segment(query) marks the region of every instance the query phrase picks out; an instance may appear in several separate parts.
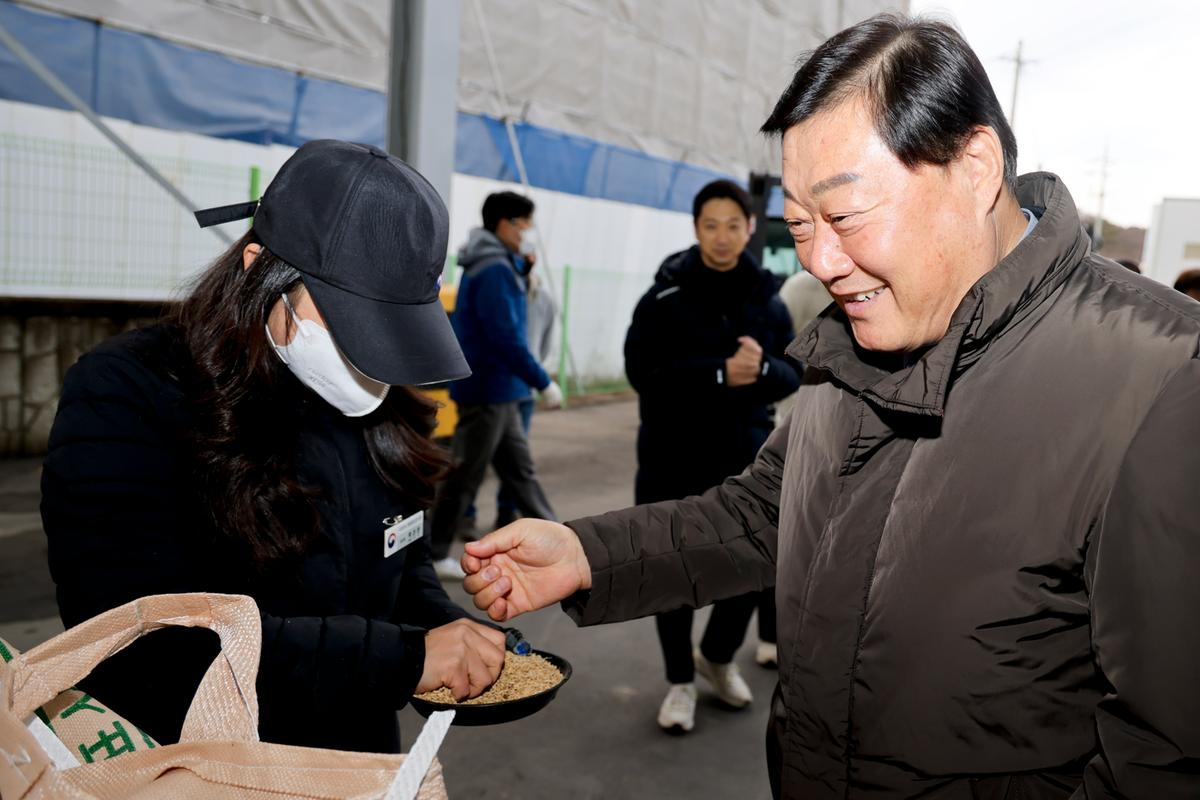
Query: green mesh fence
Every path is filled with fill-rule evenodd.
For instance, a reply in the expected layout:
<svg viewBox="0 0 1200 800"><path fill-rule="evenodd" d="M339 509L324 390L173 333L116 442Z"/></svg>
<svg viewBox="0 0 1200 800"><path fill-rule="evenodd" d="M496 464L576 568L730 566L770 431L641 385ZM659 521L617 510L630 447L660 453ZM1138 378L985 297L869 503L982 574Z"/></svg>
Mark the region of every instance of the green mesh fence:
<svg viewBox="0 0 1200 800"><path fill-rule="evenodd" d="M166 299L225 247L211 232L199 229L191 215L121 153L106 145L88 145L11 133L0 133L0 293L19 296L82 297L113 299ZM246 197L253 178L244 166L149 154L145 158L201 207L225 204ZM258 176L264 186L269 176Z"/></svg>

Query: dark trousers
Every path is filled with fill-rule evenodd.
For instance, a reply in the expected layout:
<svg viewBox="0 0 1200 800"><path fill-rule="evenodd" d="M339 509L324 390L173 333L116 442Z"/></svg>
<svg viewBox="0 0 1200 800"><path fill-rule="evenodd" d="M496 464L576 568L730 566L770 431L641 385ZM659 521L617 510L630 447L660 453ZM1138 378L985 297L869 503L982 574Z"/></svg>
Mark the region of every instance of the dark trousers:
<svg viewBox="0 0 1200 800"><path fill-rule="evenodd" d="M517 502L514 493L502 480L496 496L497 510L497 518L514 515L518 510ZM531 428L532 417L535 409L535 400L530 397L525 399L517 401L518 409L523 429L527 438ZM466 510L465 516L472 520L476 520L477 510L473 501Z"/></svg>
<svg viewBox="0 0 1200 800"><path fill-rule="evenodd" d="M757 626L759 639L763 642L777 644L776 615L776 609L774 587L763 590L759 593Z"/></svg>
<svg viewBox="0 0 1200 800"><path fill-rule="evenodd" d="M497 509L498 515L509 514L519 510L515 493L502 480L497 495ZM518 402L518 411L524 432L527 438L530 431L535 404L534 399L530 397Z"/></svg>
<svg viewBox="0 0 1200 800"><path fill-rule="evenodd" d="M508 403L459 407L459 420L454 434L452 449L454 468L439 490L431 527L431 551L434 559L444 558L448 555L455 531L467 508L473 503L490 462L502 483L510 488L519 511L525 517L555 520L555 515L538 481L527 437L522 425L518 402Z"/></svg>
<svg viewBox="0 0 1200 800"><path fill-rule="evenodd" d="M713 603L713 611L700 643L700 654L717 665L730 663L745 639L746 627L750 627L750 617L758 608L758 637L765 642L775 642L775 589L773 587ZM691 623L697 613L690 608L678 608L672 612L655 615L654 621L659 631L659 642L662 646L662 660L667 664L667 682L674 684L689 684L697 676L691 653Z"/></svg>
<svg viewBox="0 0 1200 800"><path fill-rule="evenodd" d="M743 641L751 618L763 595L771 594L772 622L774 617L773 588L715 602L700 645L700 652L708 661L719 664L729 664ZM694 681L694 669L692 635L693 608L683 608L656 615L656 625L664 657L668 683L686 683Z"/></svg>

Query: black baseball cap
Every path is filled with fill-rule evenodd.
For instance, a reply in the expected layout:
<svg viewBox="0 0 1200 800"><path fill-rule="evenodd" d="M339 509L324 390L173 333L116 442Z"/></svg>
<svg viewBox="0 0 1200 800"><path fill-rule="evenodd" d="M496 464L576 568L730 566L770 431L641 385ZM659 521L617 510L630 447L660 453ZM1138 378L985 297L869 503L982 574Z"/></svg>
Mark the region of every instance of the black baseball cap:
<svg viewBox="0 0 1200 800"><path fill-rule="evenodd" d="M390 385L416 385L445 382L469 377L471 373L439 298L440 280L447 252L448 216L444 203L426 179L403 161L374 146L334 140L313 140L300 147L282 166L260 200L194 212L201 228L253 216L253 230L265 247L297 269L340 350L361 373Z"/></svg>

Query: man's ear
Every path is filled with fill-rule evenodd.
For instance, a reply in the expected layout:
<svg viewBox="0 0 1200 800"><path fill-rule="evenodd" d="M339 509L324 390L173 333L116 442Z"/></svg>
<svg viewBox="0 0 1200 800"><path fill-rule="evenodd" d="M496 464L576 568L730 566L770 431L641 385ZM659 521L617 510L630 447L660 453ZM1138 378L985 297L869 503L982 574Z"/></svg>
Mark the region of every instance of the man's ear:
<svg viewBox="0 0 1200 800"><path fill-rule="evenodd" d="M977 126L968 139L958 159L975 197L977 211L982 215L990 212L996 203L1004 183L1004 156L1003 147L996 132L989 126Z"/></svg>
<svg viewBox="0 0 1200 800"><path fill-rule="evenodd" d="M261 245L252 243L247 245L243 250L243 266L244 270L248 270L253 262L258 256L262 249Z"/></svg>
<svg viewBox="0 0 1200 800"><path fill-rule="evenodd" d="M750 215L748 218L748 226L749 234L752 238L756 230L757 222L757 215Z"/></svg>

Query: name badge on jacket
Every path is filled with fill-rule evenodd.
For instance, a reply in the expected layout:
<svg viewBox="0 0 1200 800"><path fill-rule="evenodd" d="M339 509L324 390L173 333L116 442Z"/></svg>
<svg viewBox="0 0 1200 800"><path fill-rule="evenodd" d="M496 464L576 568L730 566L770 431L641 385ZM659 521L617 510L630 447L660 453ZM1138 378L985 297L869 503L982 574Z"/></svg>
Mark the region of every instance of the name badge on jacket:
<svg viewBox="0 0 1200 800"><path fill-rule="evenodd" d="M386 526L384 532L384 558L389 557L421 537L424 529L424 514L422 510L406 518L396 517L385 517L382 523Z"/></svg>

